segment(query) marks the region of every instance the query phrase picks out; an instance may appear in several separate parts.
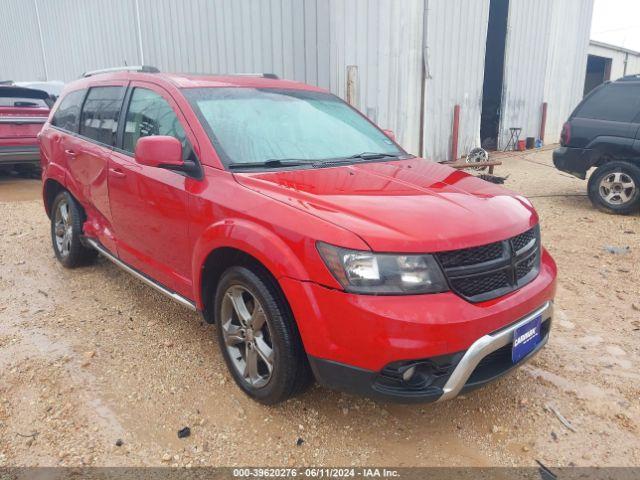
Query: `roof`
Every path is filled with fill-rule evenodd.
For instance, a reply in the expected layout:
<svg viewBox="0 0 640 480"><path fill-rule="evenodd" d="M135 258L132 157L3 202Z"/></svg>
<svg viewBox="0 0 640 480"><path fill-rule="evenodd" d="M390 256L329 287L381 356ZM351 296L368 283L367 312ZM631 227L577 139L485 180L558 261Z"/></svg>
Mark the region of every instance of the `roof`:
<svg viewBox="0 0 640 480"><path fill-rule="evenodd" d="M304 90L321 91L326 91L317 87L294 81L278 79L277 77L269 75L265 77L264 74L231 74L225 75L191 74L171 73L159 72L155 73L125 70L117 71L106 71L93 73L70 83L68 90L79 88L86 88L98 82L142 80L158 84L167 82L178 88L229 87L264 88L274 88Z"/></svg>
<svg viewBox="0 0 640 480"><path fill-rule="evenodd" d="M594 40L590 40L590 45L620 52L630 54L636 56L640 56L640 52L629 49L622 47Z"/></svg>
<svg viewBox="0 0 640 480"><path fill-rule="evenodd" d="M160 73L154 75L166 78L180 88L224 87L242 87L265 88L278 88L299 89L323 91L323 89L302 83L288 80L284 80L276 78L264 77L260 75L217 75L195 74Z"/></svg>

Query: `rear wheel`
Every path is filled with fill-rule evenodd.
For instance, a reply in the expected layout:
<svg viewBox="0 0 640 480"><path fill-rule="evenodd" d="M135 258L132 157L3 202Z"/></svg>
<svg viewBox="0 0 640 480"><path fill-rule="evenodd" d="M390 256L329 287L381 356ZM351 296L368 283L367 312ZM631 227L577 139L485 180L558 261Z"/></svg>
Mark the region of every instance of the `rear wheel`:
<svg viewBox="0 0 640 480"><path fill-rule="evenodd" d="M226 363L237 385L249 396L264 404L274 404L286 400L305 389L310 383L312 377L303 347L292 316L278 288L268 274L258 269L236 266L230 268L223 273L216 292L215 307L218 340Z"/></svg>
<svg viewBox="0 0 640 480"><path fill-rule="evenodd" d="M62 191L55 198L52 205L51 214L51 232L52 244L56 257L65 268L73 268L90 263L98 254L95 250L84 246L81 241L82 230L82 226L84 219L84 215L81 208L73 197L67 191Z"/></svg>
<svg viewBox="0 0 640 480"><path fill-rule="evenodd" d="M620 214L629 214L640 209L640 168L630 162L614 161L605 164L600 167L591 175L588 185L588 194L594 206L606 212Z"/></svg>

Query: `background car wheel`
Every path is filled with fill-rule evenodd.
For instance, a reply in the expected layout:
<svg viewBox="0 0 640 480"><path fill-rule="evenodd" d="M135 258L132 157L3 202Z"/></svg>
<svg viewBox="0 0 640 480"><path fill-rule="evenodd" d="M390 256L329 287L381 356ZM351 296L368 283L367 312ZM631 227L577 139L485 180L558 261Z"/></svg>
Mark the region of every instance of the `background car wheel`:
<svg viewBox="0 0 640 480"><path fill-rule="evenodd" d="M91 262L97 256L97 252L93 249L84 246L81 241L82 227L84 220L84 214L77 202L68 192L63 191L56 196L52 205L51 214L51 235L53 248L57 258L64 267L69 268L74 268Z"/></svg>
<svg viewBox="0 0 640 480"><path fill-rule="evenodd" d="M588 183L588 190L589 198L596 207L606 212L620 214L629 214L640 209L640 167L630 163L618 161L613 161L599 167L591 176Z"/></svg>
<svg viewBox="0 0 640 480"><path fill-rule="evenodd" d="M259 268L234 266L224 272L217 287L215 299L215 312L218 341L226 363L238 386L251 397L264 404L273 404L281 402L303 391L311 382L312 377L306 356L291 312L277 285L268 273Z"/></svg>

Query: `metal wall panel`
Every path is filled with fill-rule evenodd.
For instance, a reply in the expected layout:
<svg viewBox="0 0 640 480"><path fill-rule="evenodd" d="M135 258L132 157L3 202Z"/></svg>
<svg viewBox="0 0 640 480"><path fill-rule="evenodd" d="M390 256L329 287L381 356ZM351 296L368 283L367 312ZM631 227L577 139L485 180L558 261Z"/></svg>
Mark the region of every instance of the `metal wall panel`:
<svg viewBox="0 0 640 480"><path fill-rule="evenodd" d="M570 114L581 100L583 96L586 72L587 52L589 42L591 19L593 8L593 0L554 0L553 6L545 85L544 101L548 103L548 109L545 136L545 143L554 143L559 142L562 126Z"/></svg>
<svg viewBox="0 0 640 480"><path fill-rule="evenodd" d="M85 71L109 66L126 64L135 65L140 63L135 23L135 8L132 0L111 0L107 2L100 0L85 0L80 3L76 0L37 0L41 19L45 55L47 62L49 79L67 81L78 77Z"/></svg>
<svg viewBox="0 0 640 480"><path fill-rule="evenodd" d="M505 146L508 140L510 127L522 127L521 139L539 136L542 113L542 103L546 101L549 105L545 141L550 143L558 140L561 126L581 98L584 84L589 31L594 0L540 0L533 2L526 0L511 0L509 14L505 64L505 74L500 134L500 146Z"/></svg>
<svg viewBox="0 0 640 480"><path fill-rule="evenodd" d="M330 83L331 91L346 99L346 74L348 66L358 66L358 78L356 107L383 128L393 130L400 144L413 153L418 153L420 140L420 106L422 75L422 62L423 0L404 0L400 2L393 0L329 0L330 28Z"/></svg>
<svg viewBox="0 0 640 480"><path fill-rule="evenodd" d="M425 155L429 158L440 161L450 159L451 151L451 138L454 106L458 103L461 107L459 138L459 151L462 155L480 144L480 120L482 104L485 53L489 11L489 0L427 0L426 42L426 61L424 139Z"/></svg>
<svg viewBox="0 0 640 480"><path fill-rule="evenodd" d="M270 72L286 78L328 87L328 20L321 1L308 0L139 0L142 43L145 63L156 66L164 71L199 73ZM321 37L326 48L316 48Z"/></svg>
<svg viewBox="0 0 640 480"><path fill-rule="evenodd" d="M45 80L46 76L40 40L35 4L34 0L2 0L2 13L0 17L0 80Z"/></svg>
<svg viewBox="0 0 640 480"><path fill-rule="evenodd" d="M395 130L399 142L412 153L418 153L422 133L425 155L438 161L450 158L453 105L461 104L459 147L460 155L480 144L479 132L489 0L109 0L4 0L0 34L3 47L0 53L0 78L31 80L46 76L36 15L36 5L40 13L48 79L70 80L90 69L144 62L168 71L222 73L233 72L274 72L280 76L325 87L345 99L347 68L356 66L358 74L356 106L384 128ZM501 129L502 145L511 126L523 126L523 136L538 136L542 101L549 101L548 142L556 139L558 127L579 99L584 79L587 40L593 0L511 0L506 56Z"/></svg>
<svg viewBox="0 0 640 480"><path fill-rule="evenodd" d="M545 88L547 57L550 46L551 16L550 14L554 0L538 0L534 2L527 0L510 0L505 60L502 107L501 111L499 147L503 147L508 143L511 127L522 128L520 139L530 136L537 137L540 129L542 106Z"/></svg>

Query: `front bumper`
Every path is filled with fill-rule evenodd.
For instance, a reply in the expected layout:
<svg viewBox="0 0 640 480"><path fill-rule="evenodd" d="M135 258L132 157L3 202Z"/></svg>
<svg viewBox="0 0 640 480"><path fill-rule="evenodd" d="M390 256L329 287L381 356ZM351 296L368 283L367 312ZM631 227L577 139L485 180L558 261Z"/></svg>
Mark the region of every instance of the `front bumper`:
<svg viewBox="0 0 640 480"><path fill-rule="evenodd" d="M383 369L379 372L368 370L310 356L309 360L317 381L324 386L381 400L405 403L412 403L449 400L459 394L482 386L506 374L535 355L548 342L553 313L553 301L548 301L541 307L504 328L483 336L474 342L466 351L438 357L411 361L398 362ZM514 333L517 329L538 316L542 317L541 340L532 352L516 363L511 362L511 351ZM416 372L411 380L405 381L401 374L413 367Z"/></svg>
<svg viewBox="0 0 640 480"><path fill-rule="evenodd" d="M40 156L39 147L36 145L33 146L29 145L21 145L17 146L0 146L0 165L9 165L29 163L39 164L40 160Z"/></svg>

